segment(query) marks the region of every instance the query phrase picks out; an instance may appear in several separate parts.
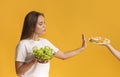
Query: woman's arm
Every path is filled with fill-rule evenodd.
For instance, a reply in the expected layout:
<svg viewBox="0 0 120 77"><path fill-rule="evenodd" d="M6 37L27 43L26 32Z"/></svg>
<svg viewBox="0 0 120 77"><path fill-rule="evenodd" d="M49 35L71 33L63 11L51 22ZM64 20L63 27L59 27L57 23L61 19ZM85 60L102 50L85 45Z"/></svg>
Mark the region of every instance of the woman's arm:
<svg viewBox="0 0 120 77"><path fill-rule="evenodd" d="M55 57L58 58L59 58L64 60L74 56L78 54L86 48L86 44L85 37L86 36L82 35L82 46L81 47L74 50L73 50L66 52L59 51L55 53Z"/></svg>
<svg viewBox="0 0 120 77"><path fill-rule="evenodd" d="M17 61L15 62L16 70L17 75L20 76L23 74L32 67L32 65L38 62L37 59L34 59L28 63L21 62Z"/></svg>
<svg viewBox="0 0 120 77"><path fill-rule="evenodd" d="M111 52L114 56L118 58L119 61L120 59L120 52L113 47L113 46L109 44L105 44L105 45Z"/></svg>

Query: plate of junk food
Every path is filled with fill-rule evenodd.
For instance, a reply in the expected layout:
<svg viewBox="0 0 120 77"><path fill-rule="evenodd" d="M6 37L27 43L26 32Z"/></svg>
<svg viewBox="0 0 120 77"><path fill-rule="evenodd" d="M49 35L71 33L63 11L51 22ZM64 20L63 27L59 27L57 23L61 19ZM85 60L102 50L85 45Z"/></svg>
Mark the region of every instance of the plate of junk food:
<svg viewBox="0 0 120 77"><path fill-rule="evenodd" d="M89 42L97 44L109 44L110 42L110 40L106 38L102 37L91 37L90 39L89 37Z"/></svg>

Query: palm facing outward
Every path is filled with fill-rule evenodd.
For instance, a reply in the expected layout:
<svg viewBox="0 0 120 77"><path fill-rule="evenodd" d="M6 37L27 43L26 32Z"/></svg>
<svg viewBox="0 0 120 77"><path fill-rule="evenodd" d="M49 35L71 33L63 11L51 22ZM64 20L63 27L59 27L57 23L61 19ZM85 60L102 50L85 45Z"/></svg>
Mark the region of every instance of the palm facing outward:
<svg viewBox="0 0 120 77"><path fill-rule="evenodd" d="M87 45L85 40L85 36L86 35L82 34L82 47L80 48L84 48L82 49L86 48Z"/></svg>

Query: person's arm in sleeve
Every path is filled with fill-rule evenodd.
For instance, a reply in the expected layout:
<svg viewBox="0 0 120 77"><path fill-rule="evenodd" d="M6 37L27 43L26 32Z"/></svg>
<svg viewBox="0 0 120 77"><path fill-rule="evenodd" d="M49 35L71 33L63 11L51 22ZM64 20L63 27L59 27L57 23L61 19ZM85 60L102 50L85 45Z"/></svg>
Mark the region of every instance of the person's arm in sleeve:
<svg viewBox="0 0 120 77"><path fill-rule="evenodd" d="M23 74L32 67L32 65L36 63L38 61L34 59L28 63L21 62L17 61L15 62L16 68L16 73L19 77L20 76Z"/></svg>
<svg viewBox="0 0 120 77"><path fill-rule="evenodd" d="M74 50L69 51L67 52L63 52L59 50L60 51L56 52L54 56L57 58L62 59L64 60L72 57L78 54L86 48L86 44L85 37L86 36L82 35L82 46L81 47Z"/></svg>
<svg viewBox="0 0 120 77"><path fill-rule="evenodd" d="M31 60L29 63L25 63L25 59L27 54L25 50L25 45L21 43L17 45L16 50L16 62L15 60L16 73L19 77L20 76L26 72L26 71L30 69L32 65L36 63L38 61L35 59Z"/></svg>

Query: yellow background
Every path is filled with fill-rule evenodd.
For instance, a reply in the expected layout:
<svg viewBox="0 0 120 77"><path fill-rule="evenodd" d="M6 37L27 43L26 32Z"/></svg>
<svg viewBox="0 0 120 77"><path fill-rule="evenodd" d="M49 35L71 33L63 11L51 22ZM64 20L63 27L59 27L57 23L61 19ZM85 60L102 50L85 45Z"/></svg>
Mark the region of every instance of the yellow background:
<svg viewBox="0 0 120 77"><path fill-rule="evenodd" d="M64 52L77 48L81 46L81 34L84 33L86 37L87 44L87 48L82 52L78 55L74 57L67 60L60 60L55 58L51 60L51 64L50 77L120 77L120 64L118 60L110 53L108 49L102 46L92 44L88 42L89 37L95 36L99 36L106 37L110 39L113 46L119 50L120 50L120 10L120 1L118 0L1 0L0 3L0 77L17 77L15 73L14 61L15 57L15 49L16 45L18 42L21 34L23 23L24 18L27 13L32 10L43 12L45 15L47 30L46 34L42 37L44 37L48 39L57 47L62 51Z"/></svg>

